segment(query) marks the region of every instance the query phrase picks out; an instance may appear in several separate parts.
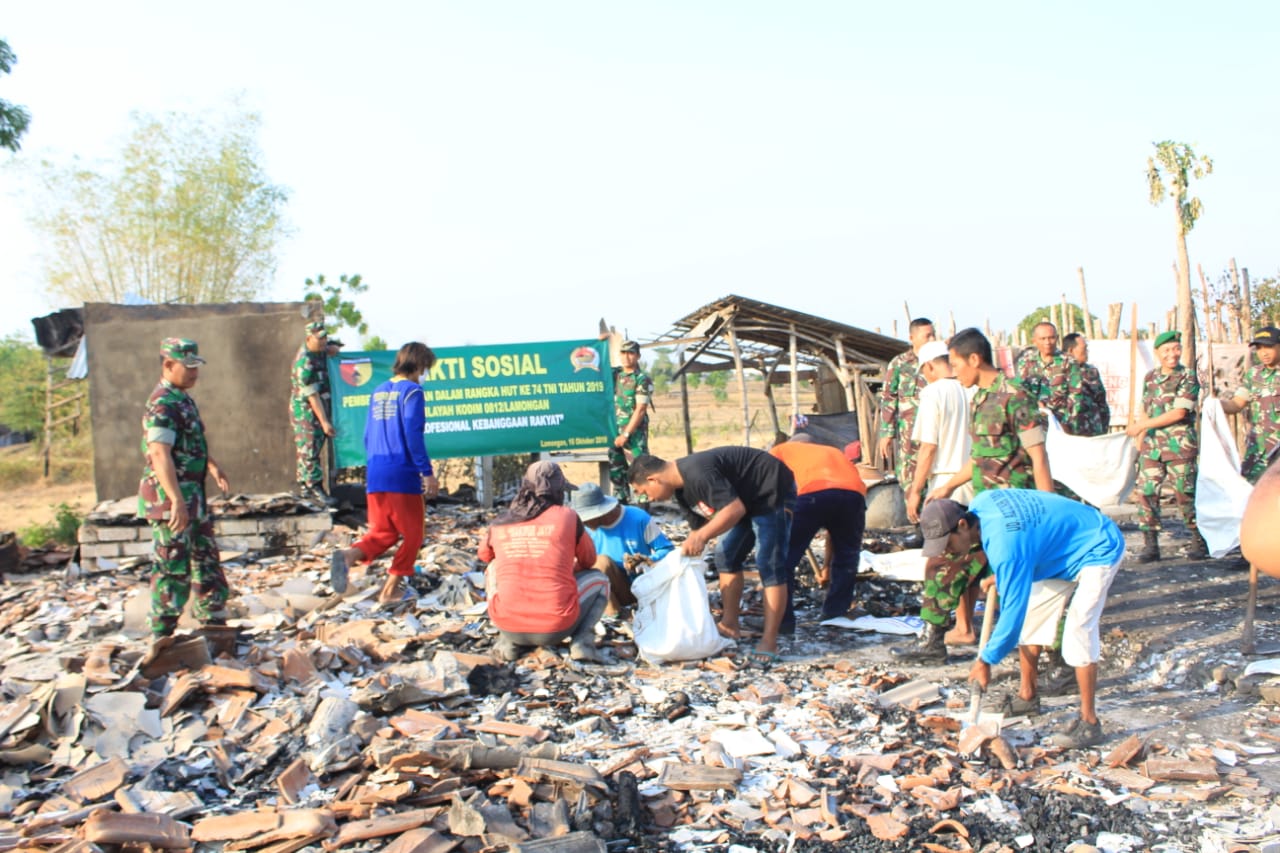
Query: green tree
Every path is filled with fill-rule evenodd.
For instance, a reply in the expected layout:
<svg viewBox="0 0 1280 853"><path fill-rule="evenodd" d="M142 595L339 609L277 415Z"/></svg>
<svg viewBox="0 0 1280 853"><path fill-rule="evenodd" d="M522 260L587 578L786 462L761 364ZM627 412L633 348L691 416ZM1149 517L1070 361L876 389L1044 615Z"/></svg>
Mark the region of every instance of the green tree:
<svg viewBox="0 0 1280 853"><path fill-rule="evenodd" d="M1254 282L1251 287L1250 298L1252 320L1255 328L1265 325L1275 325L1280 319L1280 271L1276 275L1270 276ZM1253 329L1251 329L1245 332L1251 338Z"/></svg>
<svg viewBox="0 0 1280 853"><path fill-rule="evenodd" d="M20 148L20 139L28 129L30 121L30 113L22 106L0 99L0 147L16 153ZM10 73L17 59L6 41L0 38L0 75Z"/></svg>
<svg viewBox="0 0 1280 853"><path fill-rule="evenodd" d="M723 402L728 399L728 393L727 388L729 379L730 371L724 370L706 372L704 382L712 391L713 398L718 401Z"/></svg>
<svg viewBox="0 0 1280 853"><path fill-rule="evenodd" d="M283 214L289 193L267 179L257 142L260 117L252 112L233 112L216 120L177 112L157 116L133 114L133 128L116 162L92 169L76 161L68 167L44 162L38 171L47 201L33 216L33 223L48 239L46 271L50 293L77 303L92 301L120 302L128 292L157 303L204 303L254 299L270 285L276 269L276 248L288 233Z"/></svg>
<svg viewBox="0 0 1280 853"><path fill-rule="evenodd" d="M670 357L671 348L657 348L656 357L646 370L653 381L655 392L661 394L666 394L670 387L671 378L674 373L675 366Z"/></svg>
<svg viewBox="0 0 1280 853"><path fill-rule="evenodd" d="M341 274L337 283L329 283L322 273L313 278L307 278L304 283L305 299L319 301L322 305L328 324L328 332L333 333L344 327L352 330L360 337L362 349L368 351L389 349L386 343L379 335L368 336L368 324L353 298L367 293L368 285L363 283L361 274Z"/></svg>
<svg viewBox="0 0 1280 853"><path fill-rule="evenodd" d="M46 363L39 348L15 335L9 335L0 341L0 423L15 431L37 433L43 428L46 378Z"/></svg>
<svg viewBox="0 0 1280 853"><path fill-rule="evenodd" d="M1032 339L1032 334L1035 326L1042 321L1050 321L1050 306L1041 306L1028 314L1017 324L1017 331L1021 333L1029 343ZM1071 325L1076 331L1082 331L1085 327L1083 310L1073 303L1068 303L1068 311L1070 315ZM1062 329L1063 324L1059 322L1059 338L1073 329ZM1061 304L1056 307L1056 313L1061 313ZM1092 320L1096 325L1099 321L1095 315Z"/></svg>
<svg viewBox="0 0 1280 853"><path fill-rule="evenodd" d="M702 383L702 375L698 373L686 371L684 375L689 389L696 389L700 387Z"/></svg>
<svg viewBox="0 0 1280 853"><path fill-rule="evenodd" d="M1200 198L1188 196L1192 177L1199 180L1212 173L1213 163L1207 156L1197 156L1190 145L1167 140L1153 144L1156 149L1155 156L1149 157L1147 174L1150 203L1159 206L1167 195L1173 199L1176 219L1175 232L1177 255L1177 313L1183 344L1183 364L1194 369L1196 361L1195 328L1186 237L1203 212Z"/></svg>

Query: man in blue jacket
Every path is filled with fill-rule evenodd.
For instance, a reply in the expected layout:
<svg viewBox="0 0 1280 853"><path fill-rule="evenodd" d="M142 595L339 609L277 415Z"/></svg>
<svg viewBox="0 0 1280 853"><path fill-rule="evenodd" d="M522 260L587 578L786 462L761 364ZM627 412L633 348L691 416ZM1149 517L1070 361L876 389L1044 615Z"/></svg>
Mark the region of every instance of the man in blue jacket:
<svg viewBox="0 0 1280 853"><path fill-rule="evenodd" d="M971 669L970 679L985 689L990 681L991 668L1017 646L1020 660L1020 686L1012 711L1027 714L1040 713L1036 691L1037 661L1042 647L1053 644L1064 606L1066 611L1062 643L1062 656L1075 671L1081 699L1080 716L1049 740L1053 746L1078 750L1102 743L1103 733L1095 708L1097 665L1101 653L1100 624L1107 594L1124 554L1125 542L1116 524L1094 508L1048 492L1009 489L984 491L966 508L950 500L934 500L925 506L921 519L925 557L944 553L964 553L977 544L986 555L1000 598L999 615L986 645Z"/></svg>

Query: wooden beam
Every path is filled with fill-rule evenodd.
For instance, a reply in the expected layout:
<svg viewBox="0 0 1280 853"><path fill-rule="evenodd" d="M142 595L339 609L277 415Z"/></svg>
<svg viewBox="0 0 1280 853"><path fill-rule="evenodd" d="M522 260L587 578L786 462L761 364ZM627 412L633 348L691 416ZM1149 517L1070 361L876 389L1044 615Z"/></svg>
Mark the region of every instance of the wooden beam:
<svg viewBox="0 0 1280 853"><path fill-rule="evenodd" d="M797 335L795 325L791 323L789 339L790 373L790 385L791 407L789 429L794 432L799 412L798 358L797 345Z"/></svg>
<svg viewBox="0 0 1280 853"><path fill-rule="evenodd" d="M743 445L750 448L750 425L749 402L745 372L734 323L730 318L727 329L728 337L734 357L739 383L743 414Z"/></svg>

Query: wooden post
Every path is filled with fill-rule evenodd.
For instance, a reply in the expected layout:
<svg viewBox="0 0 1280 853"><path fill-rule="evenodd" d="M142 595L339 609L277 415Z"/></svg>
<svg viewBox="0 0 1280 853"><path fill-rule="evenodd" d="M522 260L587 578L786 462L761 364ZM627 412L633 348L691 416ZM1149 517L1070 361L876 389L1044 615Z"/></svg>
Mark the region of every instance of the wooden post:
<svg viewBox="0 0 1280 853"><path fill-rule="evenodd" d="M750 425L749 402L745 372L740 349L737 341L734 321L730 319L727 330L736 370L738 375L743 414L744 446L750 447Z"/></svg>
<svg viewBox="0 0 1280 853"><path fill-rule="evenodd" d="M910 325L913 318L912 317L907 301L905 299L903 303L906 324L905 329L909 336L910 330Z"/></svg>
<svg viewBox="0 0 1280 853"><path fill-rule="evenodd" d="M681 404L687 455L694 452L693 438L690 417L689 394L687 380L687 373L681 369L680 376ZM684 349L681 345L678 356L679 365L682 368L685 362Z"/></svg>
<svg viewBox="0 0 1280 853"><path fill-rule="evenodd" d="M1241 301L1242 341L1250 341L1253 337L1253 324L1249 272L1247 268L1242 268L1242 280Z"/></svg>
<svg viewBox="0 0 1280 853"><path fill-rule="evenodd" d="M1130 384L1128 425L1132 425L1134 421L1137 403L1137 380L1138 322L1137 304L1132 302L1131 311L1130 352Z"/></svg>
<svg viewBox="0 0 1280 853"><path fill-rule="evenodd" d="M1070 310L1065 293L1061 294L1061 306L1060 315L1061 325L1059 328L1059 340L1068 333L1074 331L1074 318Z"/></svg>
<svg viewBox="0 0 1280 853"><path fill-rule="evenodd" d="M1206 329L1206 354L1209 396L1216 396L1214 379L1215 369L1213 358L1213 335ZM1209 292L1202 267L1198 262L1197 269L1202 287L1202 291L1206 321L1206 326L1212 326L1211 315L1209 305Z"/></svg>
<svg viewBox="0 0 1280 853"><path fill-rule="evenodd" d="M840 379L844 388L847 410L861 412L863 406L857 405L853 382L852 382L843 347L842 337L836 336L834 340L838 366L840 373ZM860 369L855 368L854 377L860 377Z"/></svg>
<svg viewBox="0 0 1280 853"><path fill-rule="evenodd" d="M51 467L51 449L53 438L53 422L54 412L53 397L54 375L55 370L52 358L46 354L46 395L44 416L42 453L43 459L43 476L46 481L50 479Z"/></svg>
<svg viewBox="0 0 1280 853"><path fill-rule="evenodd" d="M795 426L799 412L799 390L798 367L797 335L795 326L793 322L789 327L790 385L791 412L789 430L794 432Z"/></svg>
<svg viewBox="0 0 1280 853"><path fill-rule="evenodd" d="M948 310L949 320L949 327L948 340L956 335L956 325L953 311Z"/></svg>
<svg viewBox="0 0 1280 853"><path fill-rule="evenodd" d="M774 362L766 371L762 362L761 369L765 376L764 383L764 394L768 403L768 409L774 436L782 431L772 387L772 380L777 367L781 363L780 359Z"/></svg>
<svg viewBox="0 0 1280 853"><path fill-rule="evenodd" d="M1107 338L1117 341L1120 337L1120 328L1122 319L1123 303L1108 304L1108 319Z"/></svg>
<svg viewBox="0 0 1280 853"><path fill-rule="evenodd" d="M1082 299L1081 305L1084 321L1084 327L1083 331L1087 339L1094 339L1096 332L1089 310L1088 303L1087 291L1084 273L1082 267L1078 267L1077 271L1081 289Z"/></svg>

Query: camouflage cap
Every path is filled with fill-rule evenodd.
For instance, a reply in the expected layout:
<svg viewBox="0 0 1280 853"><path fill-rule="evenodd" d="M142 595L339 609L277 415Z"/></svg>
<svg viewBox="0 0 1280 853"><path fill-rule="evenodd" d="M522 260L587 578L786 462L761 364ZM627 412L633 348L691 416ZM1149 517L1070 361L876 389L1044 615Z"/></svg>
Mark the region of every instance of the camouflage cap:
<svg viewBox="0 0 1280 853"><path fill-rule="evenodd" d="M162 340L160 350L162 356L182 362L187 367L196 367L206 363L205 359L199 356L197 342L191 339L171 337Z"/></svg>
<svg viewBox="0 0 1280 853"><path fill-rule="evenodd" d="M321 339L327 338L327 334L324 323L319 321L309 323L305 326L305 330L308 335L313 335Z"/></svg>
<svg viewBox="0 0 1280 853"><path fill-rule="evenodd" d="M1171 330L1162 333L1155 338L1154 344L1154 348L1158 349L1168 343L1173 342L1180 342L1181 338L1181 332L1175 330Z"/></svg>
<svg viewBox="0 0 1280 853"><path fill-rule="evenodd" d="M620 352L625 353L633 353L638 354L640 351L640 346L636 341L628 340L623 342L620 348Z"/></svg>

